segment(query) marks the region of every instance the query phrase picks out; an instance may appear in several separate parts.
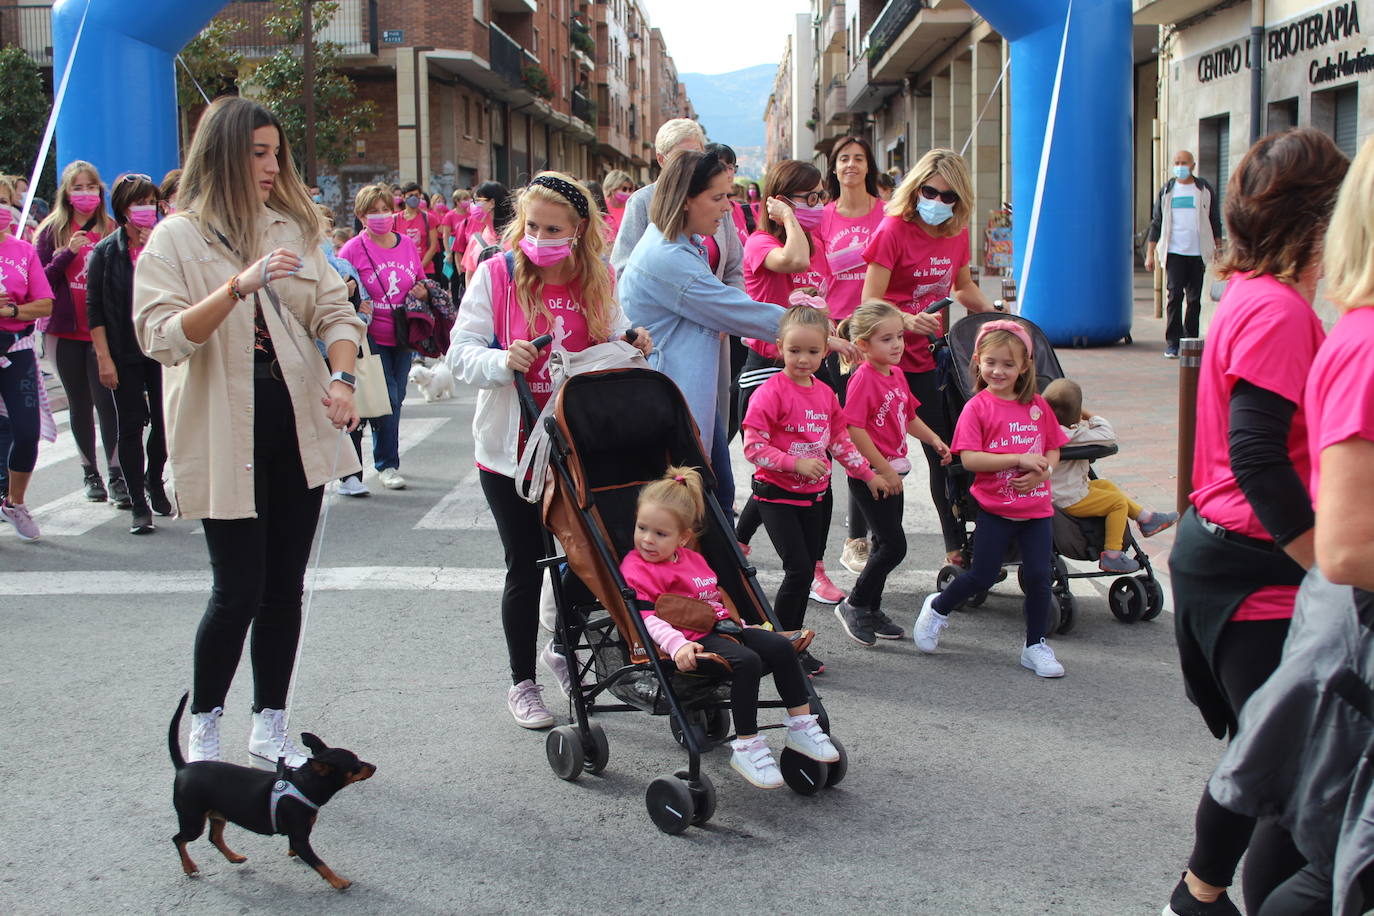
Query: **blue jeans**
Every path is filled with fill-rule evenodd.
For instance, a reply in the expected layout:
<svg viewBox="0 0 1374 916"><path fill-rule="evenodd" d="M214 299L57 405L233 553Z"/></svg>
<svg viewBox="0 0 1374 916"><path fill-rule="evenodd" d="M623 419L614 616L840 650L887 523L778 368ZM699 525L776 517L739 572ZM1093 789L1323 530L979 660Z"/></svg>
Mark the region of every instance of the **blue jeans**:
<svg viewBox="0 0 1374 916"><path fill-rule="evenodd" d="M710 455L711 469L716 478L717 484L714 496L724 512L728 522L733 527L735 520L734 503L735 489L729 449L729 442L725 432L725 423L717 412L715 420L712 450Z"/></svg>
<svg viewBox="0 0 1374 916"><path fill-rule="evenodd" d="M411 349L404 346L384 346L369 340L370 349L380 358L386 380L392 413L389 417L378 418L369 421L373 427L373 456L375 468L379 471L388 468L399 468L399 457L398 440L401 405L406 395L409 371L411 367Z"/></svg>
<svg viewBox="0 0 1374 916"><path fill-rule="evenodd" d="M972 596L993 587L1011 541L1017 540L1020 548L1022 581L1025 591L1026 646L1034 645L1047 635L1051 594L1052 517L1021 520L1008 519L980 509L977 518L971 568L953 581L933 602L934 610L946 615Z"/></svg>

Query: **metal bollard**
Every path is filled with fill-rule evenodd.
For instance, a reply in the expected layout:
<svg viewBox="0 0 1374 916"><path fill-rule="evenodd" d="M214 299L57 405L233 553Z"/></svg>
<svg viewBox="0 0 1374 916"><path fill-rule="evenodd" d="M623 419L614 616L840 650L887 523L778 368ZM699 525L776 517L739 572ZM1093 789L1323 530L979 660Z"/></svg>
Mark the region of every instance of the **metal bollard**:
<svg viewBox="0 0 1374 916"><path fill-rule="evenodd" d="M1017 287L1015 279L1009 276L1002 278L1002 295L1003 309L1009 313L1015 313L1016 309L1017 291Z"/></svg>
<svg viewBox="0 0 1374 916"><path fill-rule="evenodd" d="M1181 514L1188 508L1191 489L1197 415L1197 394L1204 343L1204 338L1185 338L1180 341L1179 374L1177 478L1176 509Z"/></svg>
<svg viewBox="0 0 1374 916"><path fill-rule="evenodd" d="M970 264L969 269L972 283L976 286L980 285L981 277L981 268L975 264Z"/></svg>

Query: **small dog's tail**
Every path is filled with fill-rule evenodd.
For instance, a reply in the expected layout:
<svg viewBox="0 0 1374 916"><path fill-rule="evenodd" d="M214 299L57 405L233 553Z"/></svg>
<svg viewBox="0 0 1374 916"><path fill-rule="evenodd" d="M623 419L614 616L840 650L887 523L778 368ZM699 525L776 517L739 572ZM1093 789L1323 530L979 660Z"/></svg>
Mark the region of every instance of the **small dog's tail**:
<svg viewBox="0 0 1374 916"><path fill-rule="evenodd" d="M175 770L180 771L186 764L179 743L179 726L181 718L188 701L190 691L183 693L169 727L169 749L172 762Z"/></svg>

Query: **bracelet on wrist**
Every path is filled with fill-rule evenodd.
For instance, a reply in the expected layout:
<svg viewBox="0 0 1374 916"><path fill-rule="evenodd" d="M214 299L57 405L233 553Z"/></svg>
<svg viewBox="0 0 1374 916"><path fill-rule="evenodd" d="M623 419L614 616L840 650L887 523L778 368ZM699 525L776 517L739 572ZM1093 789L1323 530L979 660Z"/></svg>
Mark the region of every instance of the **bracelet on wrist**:
<svg viewBox="0 0 1374 916"><path fill-rule="evenodd" d="M240 276L236 273L228 282L227 287L227 291L231 298L237 302L242 301L246 298L246 294L240 288Z"/></svg>

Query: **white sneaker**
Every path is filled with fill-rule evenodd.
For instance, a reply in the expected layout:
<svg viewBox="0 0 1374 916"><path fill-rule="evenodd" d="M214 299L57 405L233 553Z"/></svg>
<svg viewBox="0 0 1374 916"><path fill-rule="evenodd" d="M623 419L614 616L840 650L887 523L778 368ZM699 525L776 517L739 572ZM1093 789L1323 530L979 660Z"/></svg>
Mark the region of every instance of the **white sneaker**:
<svg viewBox="0 0 1374 916"><path fill-rule="evenodd" d="M385 468L379 472L379 478L385 488L393 490L400 490L406 488L406 481L395 468Z"/></svg>
<svg viewBox="0 0 1374 916"><path fill-rule="evenodd" d="M731 744L733 751L729 765L754 786L764 789L775 789L784 785L783 777L765 739L760 734L746 741L735 741Z"/></svg>
<svg viewBox="0 0 1374 916"><path fill-rule="evenodd" d="M276 770L278 757L285 757L286 766L293 769L303 765L309 758L308 754L300 749L286 733L284 710L265 708L253 715L253 727L249 743L250 764L260 769Z"/></svg>
<svg viewBox="0 0 1374 916"><path fill-rule="evenodd" d="M527 679L512 687L508 693L508 706L513 717L520 726L531 729L541 729L554 725L554 717L543 703L542 696L543 687L532 680Z"/></svg>
<svg viewBox="0 0 1374 916"><path fill-rule="evenodd" d="M870 549L868 538L851 538L845 540L840 559L841 565L851 572L857 575L862 573L868 561Z"/></svg>
<svg viewBox="0 0 1374 916"><path fill-rule="evenodd" d="M840 755L827 734L821 729L816 715L806 714L800 716L787 718L787 728L786 747L814 760L829 763L838 761Z"/></svg>
<svg viewBox="0 0 1374 916"><path fill-rule="evenodd" d="M19 537L25 541L32 541L40 538L40 531L25 504L13 504L6 498L0 501L0 517L14 525Z"/></svg>
<svg viewBox="0 0 1374 916"><path fill-rule="evenodd" d="M565 697L571 697L572 682L566 657L555 646L551 639L540 652L540 659L555 677L557 685Z"/></svg>
<svg viewBox="0 0 1374 916"><path fill-rule="evenodd" d="M932 593L926 597L913 627L913 639L918 649L928 654L936 651L942 630L949 625L949 617L934 610L933 603L938 593Z"/></svg>
<svg viewBox="0 0 1374 916"><path fill-rule="evenodd" d="M338 482L338 492L342 495L353 497L366 497L370 495L370 489L362 482L361 477L355 476L350 476Z"/></svg>
<svg viewBox="0 0 1374 916"><path fill-rule="evenodd" d="M191 730L187 758L188 762L205 761L223 761L220 745L219 720L223 713L223 707L217 707L207 713L192 713Z"/></svg>
<svg viewBox="0 0 1374 916"><path fill-rule="evenodd" d="M1052 649L1042 638L1038 644L1024 647L1020 656L1020 664L1024 667L1032 670L1039 676L1045 678L1054 678L1063 677L1065 673L1064 667L1057 659Z"/></svg>

